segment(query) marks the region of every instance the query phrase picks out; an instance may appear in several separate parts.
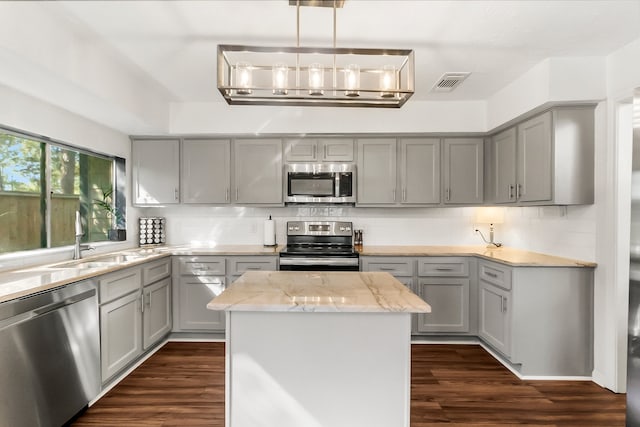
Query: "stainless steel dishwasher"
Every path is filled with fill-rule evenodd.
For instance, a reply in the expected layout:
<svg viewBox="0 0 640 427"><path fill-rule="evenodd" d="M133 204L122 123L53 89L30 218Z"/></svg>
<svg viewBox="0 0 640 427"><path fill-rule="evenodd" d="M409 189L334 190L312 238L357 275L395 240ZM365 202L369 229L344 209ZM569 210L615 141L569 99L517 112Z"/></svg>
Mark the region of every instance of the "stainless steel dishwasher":
<svg viewBox="0 0 640 427"><path fill-rule="evenodd" d="M92 281L83 281L38 294L0 304L0 426L22 427L45 426L60 427L85 407L100 391L99 319L96 286Z"/></svg>

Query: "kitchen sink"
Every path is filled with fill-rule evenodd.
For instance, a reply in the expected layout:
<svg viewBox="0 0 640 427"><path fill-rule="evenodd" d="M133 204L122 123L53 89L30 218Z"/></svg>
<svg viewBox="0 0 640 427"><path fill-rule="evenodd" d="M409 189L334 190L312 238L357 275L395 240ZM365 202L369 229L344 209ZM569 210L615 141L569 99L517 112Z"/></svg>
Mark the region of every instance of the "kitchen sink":
<svg viewBox="0 0 640 427"><path fill-rule="evenodd" d="M66 268L81 269L100 268L104 268L144 258L144 256L136 254L117 254L111 255L100 256L89 259L80 259L51 266L51 268Z"/></svg>

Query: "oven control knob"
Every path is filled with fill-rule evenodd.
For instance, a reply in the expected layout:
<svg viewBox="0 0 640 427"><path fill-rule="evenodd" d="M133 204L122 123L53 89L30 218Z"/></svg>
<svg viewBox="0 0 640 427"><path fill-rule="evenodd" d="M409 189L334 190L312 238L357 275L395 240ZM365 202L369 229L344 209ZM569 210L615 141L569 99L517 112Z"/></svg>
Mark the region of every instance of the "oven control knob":
<svg viewBox="0 0 640 427"><path fill-rule="evenodd" d="M340 231L345 231L345 227L343 226L341 226L340 229Z"/></svg>

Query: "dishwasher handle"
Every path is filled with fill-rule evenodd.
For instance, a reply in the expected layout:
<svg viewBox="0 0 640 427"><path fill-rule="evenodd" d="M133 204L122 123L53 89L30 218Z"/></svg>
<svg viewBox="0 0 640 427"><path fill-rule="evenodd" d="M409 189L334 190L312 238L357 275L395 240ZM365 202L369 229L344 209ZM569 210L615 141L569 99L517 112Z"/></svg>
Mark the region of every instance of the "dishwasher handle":
<svg viewBox="0 0 640 427"><path fill-rule="evenodd" d="M43 315L45 314L87 299L92 297L97 294L95 289L91 289L81 293L67 298L61 301L48 304L32 311L37 316Z"/></svg>

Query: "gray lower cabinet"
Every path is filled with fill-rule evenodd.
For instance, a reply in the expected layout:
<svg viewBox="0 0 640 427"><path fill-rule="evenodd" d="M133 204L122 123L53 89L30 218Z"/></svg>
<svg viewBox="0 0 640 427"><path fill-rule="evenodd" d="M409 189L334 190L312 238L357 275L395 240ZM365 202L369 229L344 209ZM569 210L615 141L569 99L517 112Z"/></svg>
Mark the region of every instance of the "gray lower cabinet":
<svg viewBox="0 0 640 427"><path fill-rule="evenodd" d="M415 258L387 256L382 257L378 256L364 256L360 258L360 270L366 272L385 272L389 273L415 293L416 293L415 280ZM417 322L416 315L412 315L412 333L416 333Z"/></svg>
<svg viewBox="0 0 640 427"><path fill-rule="evenodd" d="M511 267L484 260L478 262L479 296L478 300L479 320L478 337L507 359L522 375L555 375L590 376L593 368L593 271L589 268L557 267Z"/></svg>
<svg viewBox="0 0 640 427"><path fill-rule="evenodd" d="M206 306L209 301L224 291L226 284L225 278L226 270L225 258L217 256L183 256L174 258L173 262L174 280L174 318L178 320L174 325L174 331L202 331L217 332L224 331L225 325L224 312L208 310Z"/></svg>
<svg viewBox="0 0 640 427"><path fill-rule="evenodd" d="M232 195L234 203L241 204L273 205L278 206L284 205L282 196L283 188L282 173L283 169L282 152L282 141L278 139L239 139L234 141L234 177L235 189Z"/></svg>
<svg viewBox="0 0 640 427"><path fill-rule="evenodd" d="M470 307L471 285L469 264L475 260L463 257L420 257L418 261L418 275L416 292L419 296L430 304L432 312L417 315L417 333L470 333Z"/></svg>
<svg viewBox="0 0 640 427"><path fill-rule="evenodd" d="M223 292L225 288L244 273L248 271L270 270L277 271L277 257L273 256L179 256L174 258L173 279L175 284L173 292L174 299L173 312L176 321L173 326L173 332L208 332L219 333L225 331L225 312L209 310L206 306L213 298Z"/></svg>
<svg viewBox="0 0 640 427"><path fill-rule="evenodd" d="M484 142L482 138L449 138L443 140L443 178L444 204L482 204L484 200Z"/></svg>
<svg viewBox="0 0 640 427"><path fill-rule="evenodd" d="M147 350L164 337L171 330L170 291L171 287L170 272L170 257L132 267L98 277L100 301L101 367L103 384L133 362Z"/></svg>

